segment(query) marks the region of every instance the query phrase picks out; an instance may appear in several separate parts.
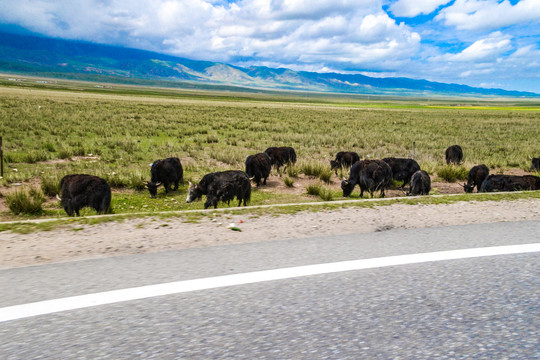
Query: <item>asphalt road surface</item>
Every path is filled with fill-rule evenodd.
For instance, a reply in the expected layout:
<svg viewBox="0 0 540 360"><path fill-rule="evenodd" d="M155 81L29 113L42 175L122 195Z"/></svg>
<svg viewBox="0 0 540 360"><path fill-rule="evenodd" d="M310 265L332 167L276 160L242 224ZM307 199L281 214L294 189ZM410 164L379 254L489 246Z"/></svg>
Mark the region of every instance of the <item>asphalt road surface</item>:
<svg viewBox="0 0 540 360"><path fill-rule="evenodd" d="M540 359L540 251L540 221L528 221L423 229L391 230L368 234L275 241L27 267L0 271L0 359L405 359ZM463 249L479 249L535 243L531 252L428 261L430 258L404 265L375 265L369 268L298 275L294 271L305 269L326 269L324 264L363 264L371 259L394 259L400 255L448 252ZM160 296L152 292L154 284L186 284L187 280L213 278L215 283L235 274L244 279L244 274L274 273L292 267L280 280L259 281L258 274L252 282L229 286L216 285L203 290L176 292ZM71 299L73 310L43 311L42 315L23 315L5 321L1 317L19 305L24 309L32 302L47 309L45 300ZM111 293L105 305L82 307L82 299L73 296ZM114 297L134 288L148 291L135 300L119 301Z"/></svg>

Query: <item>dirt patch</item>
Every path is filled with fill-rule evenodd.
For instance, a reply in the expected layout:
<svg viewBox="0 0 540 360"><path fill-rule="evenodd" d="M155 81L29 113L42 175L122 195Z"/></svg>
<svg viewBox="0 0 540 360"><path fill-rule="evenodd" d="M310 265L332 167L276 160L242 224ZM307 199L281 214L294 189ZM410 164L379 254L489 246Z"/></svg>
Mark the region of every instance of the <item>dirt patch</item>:
<svg viewBox="0 0 540 360"><path fill-rule="evenodd" d="M372 208L346 208L332 211L310 212L302 212L277 216L223 215L216 213L214 217L203 218L199 223L187 223L181 218L160 219L154 218L105 223L91 226L77 225L51 231L28 234L18 234L0 231L0 239L3 249L0 253L0 268L15 267L47 263L147 253L210 246L320 236L414 228L525 220L540 220L540 199L492 202L462 202L438 205L409 205L397 204ZM227 227L232 223L242 231L233 231Z"/></svg>

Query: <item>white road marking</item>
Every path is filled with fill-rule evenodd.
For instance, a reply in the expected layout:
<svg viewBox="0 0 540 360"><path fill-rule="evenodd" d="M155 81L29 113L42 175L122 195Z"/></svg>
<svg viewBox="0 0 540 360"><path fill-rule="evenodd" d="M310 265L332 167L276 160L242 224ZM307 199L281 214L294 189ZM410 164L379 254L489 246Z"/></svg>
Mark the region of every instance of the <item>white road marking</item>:
<svg viewBox="0 0 540 360"><path fill-rule="evenodd" d="M236 274L189 280L137 287L43 301L0 308L0 322L4 322L23 318L120 302L209 289L277 280L339 272L440 261L492 256L540 252L540 243L477 248L403 255L320 264L285 268Z"/></svg>

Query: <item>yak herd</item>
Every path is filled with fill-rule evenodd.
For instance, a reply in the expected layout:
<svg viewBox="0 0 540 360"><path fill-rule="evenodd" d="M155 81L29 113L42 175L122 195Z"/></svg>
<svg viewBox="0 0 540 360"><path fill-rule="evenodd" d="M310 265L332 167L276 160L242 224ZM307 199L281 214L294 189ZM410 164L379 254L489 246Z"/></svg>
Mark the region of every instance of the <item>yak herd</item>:
<svg viewBox="0 0 540 360"><path fill-rule="evenodd" d="M214 172L207 174L196 185L190 182L186 202L196 201L206 195L205 209L212 206L216 209L219 202L230 204L230 200L238 199L238 206L247 205L251 197L251 180L258 186L265 185L272 168L279 170L297 161L296 151L291 147L270 147L263 152L247 156L245 163L245 171L233 170ZM346 169L350 168L349 177L342 179L341 186L344 197L349 197L357 184L360 188L360 197L366 190L373 198L374 192L379 191L382 198L386 189L390 188L394 180L402 182L402 191L409 184L407 195L428 195L431 189L431 181L427 172L420 169L419 165L414 159L389 157L381 160L370 159L362 161L356 152L338 152L334 160L330 161L331 170ZM111 200L111 189L105 180L96 176L83 174L71 174L62 178L60 184L62 206L69 216L78 215L82 207L91 207L101 214L109 211ZM540 177L529 175L522 176L489 174L489 168L484 164L474 166L468 174L467 183L463 184L464 191L468 193L473 192L475 187L480 192L531 190L540 190ZM145 184L152 198L156 197L158 186L163 185L166 194L173 185L172 190L177 190L181 181L183 185L183 169L180 161L176 156L154 161L151 165L151 180ZM445 151L446 164L459 164L463 158L462 148L458 145L452 145ZM540 157L532 159L532 170L540 171Z"/></svg>

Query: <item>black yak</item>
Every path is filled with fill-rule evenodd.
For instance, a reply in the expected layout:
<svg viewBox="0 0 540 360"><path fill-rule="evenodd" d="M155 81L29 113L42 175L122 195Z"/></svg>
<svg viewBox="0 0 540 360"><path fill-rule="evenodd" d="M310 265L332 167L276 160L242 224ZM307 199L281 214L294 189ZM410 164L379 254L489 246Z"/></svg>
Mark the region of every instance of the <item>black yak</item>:
<svg viewBox="0 0 540 360"><path fill-rule="evenodd" d="M61 196L60 200L64 209L69 216L80 215L79 210L85 207L90 207L96 210L100 215L108 212L110 208L111 198L111 189L107 182L103 179L97 176L82 174L65 175L60 182Z"/></svg>
<svg viewBox="0 0 540 360"><path fill-rule="evenodd" d="M431 181L430 177L426 171L422 170L417 170L411 177L411 184L409 192L406 194L409 196L424 195L428 195L431 189Z"/></svg>
<svg viewBox="0 0 540 360"><path fill-rule="evenodd" d="M403 182L402 189L411 181L411 178L414 173L420 170L420 166L414 159L389 157L382 160L389 164L392 170L393 178L395 180Z"/></svg>
<svg viewBox="0 0 540 360"><path fill-rule="evenodd" d="M285 165L285 168L289 164L294 164L297 160L296 151L291 147L268 147L264 152L270 157L271 161L271 165L275 167L278 173L281 166Z"/></svg>
<svg viewBox="0 0 540 360"><path fill-rule="evenodd" d="M534 171L540 171L540 157L536 158L532 158L531 170Z"/></svg>
<svg viewBox="0 0 540 360"><path fill-rule="evenodd" d="M480 192L480 189L483 182L489 174L489 169L486 165L482 164L481 165L477 165L472 168L469 172L467 179L467 183L463 185L464 191L468 193L472 193L475 187L477 187L477 192Z"/></svg>
<svg viewBox="0 0 540 360"><path fill-rule="evenodd" d="M250 179L245 172L237 170L227 170L229 171L215 172L206 174L197 185L191 183L188 190L187 203L200 199L204 195L208 196L205 204L205 208L212 206L216 208L219 201L227 202L228 203L236 197L239 201L238 207L243 203L245 207L251 196L251 186Z"/></svg>
<svg viewBox="0 0 540 360"><path fill-rule="evenodd" d="M151 197L154 198L157 194L157 187L163 184L166 193L168 193L170 185L174 183L174 191L178 190L179 182L183 182L183 169L180 160L176 157L169 157L171 158L162 159L154 161L151 166L151 181L145 184L149 191Z"/></svg>
<svg viewBox="0 0 540 360"><path fill-rule="evenodd" d="M489 175L483 182L479 192L513 191L530 190L540 190L540 177L529 175L520 176L514 175Z"/></svg>
<svg viewBox="0 0 540 360"><path fill-rule="evenodd" d="M377 191L381 191L381 197L385 197L384 190L389 188L392 182L392 170L388 164L381 160L362 160L355 163L351 168L349 178L342 181L341 186L344 197L349 197L357 183L361 188L360 197L363 197L364 190L367 190L373 198L373 192Z"/></svg>
<svg viewBox="0 0 540 360"><path fill-rule="evenodd" d="M271 169L271 160L269 156L265 153L259 153L254 155L250 155L246 158L245 165L246 169L245 171L249 177L254 179L257 186L259 188L262 178L263 182L263 185L266 185L267 178L269 177Z"/></svg>
<svg viewBox="0 0 540 360"><path fill-rule="evenodd" d="M335 174L337 175L338 168L339 169L346 168L350 168L355 163L360 160L359 155L355 152L338 152L334 160L330 160L331 170L335 170Z"/></svg>
<svg viewBox="0 0 540 360"><path fill-rule="evenodd" d="M463 157L463 152L462 148L458 145L453 145L449 147L448 147L445 152L446 163L449 164L458 164L462 161Z"/></svg>

